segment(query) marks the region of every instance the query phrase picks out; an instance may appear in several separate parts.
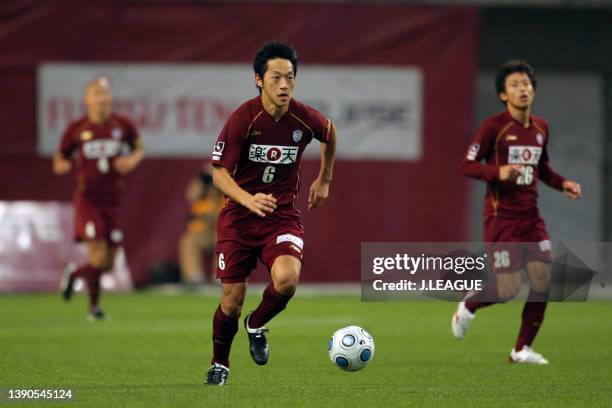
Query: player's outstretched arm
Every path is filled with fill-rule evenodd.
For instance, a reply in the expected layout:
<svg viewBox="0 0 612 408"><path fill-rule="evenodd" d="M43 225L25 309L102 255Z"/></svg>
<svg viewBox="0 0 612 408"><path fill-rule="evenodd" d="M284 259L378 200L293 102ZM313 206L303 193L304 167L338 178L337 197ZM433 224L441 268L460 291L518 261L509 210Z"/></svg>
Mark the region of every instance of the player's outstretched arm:
<svg viewBox="0 0 612 408"><path fill-rule="evenodd" d="M549 158L546 146L545 145L539 165L539 177L544 183L553 188L563 192L565 196L573 200L577 199L581 197L581 185L577 182L568 180L552 169L549 162Z"/></svg>
<svg viewBox="0 0 612 408"><path fill-rule="evenodd" d="M219 166L213 166L213 183L225 196L249 209L252 212L262 217L273 212L276 208L276 199L270 194L257 193L253 195L240 187L235 181L226 168Z"/></svg>
<svg viewBox="0 0 612 408"><path fill-rule="evenodd" d="M53 172L57 175L63 175L71 171L71 163L69 159L64 158L60 152L58 152L54 155L52 164Z"/></svg>
<svg viewBox="0 0 612 408"><path fill-rule="evenodd" d="M320 152L321 150L321 165L318 177L312 184L310 188L308 203L308 209L320 207L329 196L329 187L331 183L333 174L333 166L335 158L336 146L336 133L334 124L330 123L329 139L327 143L321 143Z"/></svg>
<svg viewBox="0 0 612 408"><path fill-rule="evenodd" d="M145 156L143 147L137 147L130 154L122 156L117 157L114 161L114 168L118 173L123 174L127 174L131 172L141 163Z"/></svg>

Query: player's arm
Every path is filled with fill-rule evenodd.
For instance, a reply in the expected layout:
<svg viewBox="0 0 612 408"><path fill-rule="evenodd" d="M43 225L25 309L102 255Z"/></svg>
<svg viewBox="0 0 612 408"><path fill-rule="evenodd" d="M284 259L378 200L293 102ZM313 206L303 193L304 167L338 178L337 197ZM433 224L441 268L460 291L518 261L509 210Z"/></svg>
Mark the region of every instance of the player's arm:
<svg viewBox="0 0 612 408"><path fill-rule="evenodd" d="M257 193L253 195L240 187L229 173L226 168L218 165L214 165L213 170L213 183L225 196L249 209L252 212L262 217L273 212L276 207L276 199L270 194Z"/></svg>
<svg viewBox="0 0 612 408"><path fill-rule="evenodd" d="M336 148L336 132L333 122L329 121L328 137L326 142L321 142L320 147L320 153L321 161L320 170L317 179L315 179L310 188L308 203L308 209L320 207L329 196L329 187L332 181L333 175L333 166L335 158Z"/></svg>
<svg viewBox="0 0 612 408"><path fill-rule="evenodd" d="M123 174L127 174L131 172L141 163L145 156L144 147L143 149L142 143L138 140L130 153L126 155L122 155L116 158L113 163L114 168L118 173Z"/></svg>
<svg viewBox="0 0 612 408"><path fill-rule="evenodd" d="M561 191L569 198L573 200L577 199L581 197L581 185L574 181L568 180L552 169L550 165L546 145L545 145L538 165L539 177L543 182L552 188Z"/></svg>
<svg viewBox="0 0 612 408"><path fill-rule="evenodd" d="M71 171L71 161L63 156L61 152L57 151L53 157L53 165L52 163L53 172L57 175L63 175Z"/></svg>
<svg viewBox="0 0 612 408"><path fill-rule="evenodd" d="M521 166L508 164L499 166L483 163L482 162L493 153L496 135L494 126L485 121L478 130L474 139L468 150L462 164L462 175L487 182L498 181L514 181L521 173Z"/></svg>
<svg viewBox="0 0 612 408"><path fill-rule="evenodd" d="M75 132L76 124L72 123L67 128L62 136L58 149L53 157L52 164L53 172L57 175L63 175L69 173L71 169L71 157L76 147L74 136Z"/></svg>

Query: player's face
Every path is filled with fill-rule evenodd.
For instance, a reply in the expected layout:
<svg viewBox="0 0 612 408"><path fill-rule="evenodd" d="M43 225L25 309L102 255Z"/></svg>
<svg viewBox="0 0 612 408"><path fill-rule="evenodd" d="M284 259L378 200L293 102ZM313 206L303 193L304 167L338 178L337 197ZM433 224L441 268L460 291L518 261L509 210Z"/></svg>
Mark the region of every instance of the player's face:
<svg viewBox="0 0 612 408"><path fill-rule="evenodd" d="M262 96L267 100L279 107L284 107L288 105L292 97L293 91L295 84L295 75L293 71L293 65L289 60L277 58L267 61L267 69L264 75L263 79L256 75L256 83L262 90Z"/></svg>
<svg viewBox="0 0 612 408"><path fill-rule="evenodd" d="M500 94L502 101L508 103L517 109L526 109L531 106L535 95L534 89L528 74L516 72L507 76L505 80L505 91Z"/></svg>
<svg viewBox="0 0 612 408"><path fill-rule="evenodd" d="M111 111L112 97L110 89L106 84L96 82L89 85L85 92L84 101L89 115L102 120L106 119L110 114Z"/></svg>

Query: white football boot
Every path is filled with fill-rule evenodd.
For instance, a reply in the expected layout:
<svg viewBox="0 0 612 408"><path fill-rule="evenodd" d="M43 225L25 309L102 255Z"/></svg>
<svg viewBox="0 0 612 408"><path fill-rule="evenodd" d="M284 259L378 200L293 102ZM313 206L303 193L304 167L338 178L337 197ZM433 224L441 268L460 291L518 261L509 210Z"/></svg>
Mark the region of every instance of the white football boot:
<svg viewBox="0 0 612 408"><path fill-rule="evenodd" d="M548 360L547 360L540 354L534 351L531 347L527 346L523 346L523 348L518 352L513 348L509 357L509 362L514 363L529 363L543 365L549 364Z"/></svg>
<svg viewBox="0 0 612 408"><path fill-rule="evenodd" d="M465 302L463 301L458 304L458 306L452 318L451 325L453 336L459 339L463 339L469 328L471 321L477 316L468 310L465 306Z"/></svg>

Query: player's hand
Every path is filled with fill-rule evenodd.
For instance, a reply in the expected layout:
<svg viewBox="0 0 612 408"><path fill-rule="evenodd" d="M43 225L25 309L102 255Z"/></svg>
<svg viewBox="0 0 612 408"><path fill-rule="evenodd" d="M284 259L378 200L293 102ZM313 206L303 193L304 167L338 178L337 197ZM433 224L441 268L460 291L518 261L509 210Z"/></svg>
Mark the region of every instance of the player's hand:
<svg viewBox="0 0 612 408"><path fill-rule="evenodd" d="M309 196L308 201L308 210L320 207L329 196L329 190L330 182L317 178L312 184L310 188Z"/></svg>
<svg viewBox="0 0 612 408"><path fill-rule="evenodd" d="M565 180L562 185L564 195L573 200L577 199L581 197L581 185L578 183L573 181L567 180Z"/></svg>
<svg viewBox="0 0 612 408"><path fill-rule="evenodd" d="M72 166L70 161L59 156L55 156L53 162L53 169L54 173L58 175L62 175L66 174L70 171Z"/></svg>
<svg viewBox="0 0 612 408"><path fill-rule="evenodd" d="M503 165L499 167L499 181L513 181L520 175L523 170L524 166L520 165L511 164L509 165Z"/></svg>
<svg viewBox="0 0 612 408"><path fill-rule="evenodd" d="M114 159L113 163L113 167L116 172L124 175L129 173L136 167L138 163L134 160L132 156L119 156Z"/></svg>
<svg viewBox="0 0 612 408"><path fill-rule="evenodd" d="M264 217L268 214L272 213L277 207L276 203L276 199L270 194L257 193L257 194L250 196L247 200L244 205L252 212L260 216L260 217Z"/></svg>

